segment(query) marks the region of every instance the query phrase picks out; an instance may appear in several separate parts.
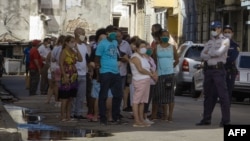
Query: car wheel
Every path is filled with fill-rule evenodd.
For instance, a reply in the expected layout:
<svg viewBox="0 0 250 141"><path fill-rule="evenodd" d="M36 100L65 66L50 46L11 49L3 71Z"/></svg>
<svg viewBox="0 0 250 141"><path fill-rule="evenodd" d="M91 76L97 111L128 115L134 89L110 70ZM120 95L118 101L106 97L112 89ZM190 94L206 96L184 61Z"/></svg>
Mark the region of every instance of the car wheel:
<svg viewBox="0 0 250 141"><path fill-rule="evenodd" d="M239 102L243 102L245 98L243 97L236 97L236 101Z"/></svg>
<svg viewBox="0 0 250 141"><path fill-rule="evenodd" d="M195 85L194 80L193 78L191 86L190 91L192 98L198 98L200 96L201 92L195 90Z"/></svg>
<svg viewBox="0 0 250 141"><path fill-rule="evenodd" d="M177 96L181 96L182 94L182 87L180 85L176 84L175 89L175 95Z"/></svg>

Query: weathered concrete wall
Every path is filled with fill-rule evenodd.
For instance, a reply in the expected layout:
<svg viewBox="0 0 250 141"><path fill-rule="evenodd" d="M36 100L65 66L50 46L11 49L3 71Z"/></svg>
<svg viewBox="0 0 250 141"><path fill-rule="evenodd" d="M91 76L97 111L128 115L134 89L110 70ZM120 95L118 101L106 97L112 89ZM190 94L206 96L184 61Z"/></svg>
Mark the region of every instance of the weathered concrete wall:
<svg viewBox="0 0 250 141"><path fill-rule="evenodd" d="M102 27L106 27L107 25L111 24L110 18L111 14L111 5L109 0L66 0L66 9L65 14L62 18L63 28L63 33L73 33L74 29L77 27L81 27L85 29L87 35L94 34L97 29Z"/></svg>
<svg viewBox="0 0 250 141"><path fill-rule="evenodd" d="M9 35L17 38L21 40L27 39L28 38L29 30L29 20L30 10L29 12L30 4L30 0L6 0L0 0L0 22L1 26L0 31L0 36L4 39L3 34L7 35L5 36L5 40L7 40L6 38L12 38L10 37L6 37L9 36Z"/></svg>
<svg viewBox="0 0 250 141"><path fill-rule="evenodd" d="M119 27L127 27L128 29L129 25L129 17L128 12L129 14L129 8L126 6L122 5L122 0L113 0L112 8L112 12L118 13L122 14L121 15L119 23Z"/></svg>
<svg viewBox="0 0 250 141"><path fill-rule="evenodd" d="M96 33L95 32L98 28L105 27L111 23L111 1L109 0L48 0L50 1L42 0L40 4L38 0L0 0L0 40L5 37L6 38L5 34L13 35L13 40L22 40L41 39L47 34L65 34L72 33L76 27L83 27L86 31L87 35ZM48 16L51 20L44 22L40 20L41 12Z"/></svg>

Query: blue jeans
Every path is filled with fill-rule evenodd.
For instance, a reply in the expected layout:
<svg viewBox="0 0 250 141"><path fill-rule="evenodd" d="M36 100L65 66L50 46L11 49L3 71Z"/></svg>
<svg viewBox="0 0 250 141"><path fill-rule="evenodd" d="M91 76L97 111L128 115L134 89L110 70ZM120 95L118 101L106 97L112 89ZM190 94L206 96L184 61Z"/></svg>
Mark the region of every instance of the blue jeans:
<svg viewBox="0 0 250 141"><path fill-rule="evenodd" d="M99 98L100 88L100 83L96 81L98 80L93 79L92 81L92 85L91 96L94 98L98 99ZM111 98L113 97L110 88L108 92L108 97Z"/></svg>
<svg viewBox="0 0 250 141"><path fill-rule="evenodd" d="M110 88L112 93L113 94L112 105L112 117L114 121L119 120L120 110L121 103L122 99L122 89L121 78L120 74L108 73L101 73L100 76L100 89L99 98L98 102L99 106L100 122L107 122L106 111L106 101L108 96L108 92Z"/></svg>
<svg viewBox="0 0 250 141"><path fill-rule="evenodd" d="M87 85L86 80L87 82L86 77L86 75L78 75L78 85L77 94L75 98L73 99L72 106L72 111L71 115L75 115L78 116L83 115L83 111L84 111L83 109L84 101L86 97L86 91L87 93L86 88Z"/></svg>

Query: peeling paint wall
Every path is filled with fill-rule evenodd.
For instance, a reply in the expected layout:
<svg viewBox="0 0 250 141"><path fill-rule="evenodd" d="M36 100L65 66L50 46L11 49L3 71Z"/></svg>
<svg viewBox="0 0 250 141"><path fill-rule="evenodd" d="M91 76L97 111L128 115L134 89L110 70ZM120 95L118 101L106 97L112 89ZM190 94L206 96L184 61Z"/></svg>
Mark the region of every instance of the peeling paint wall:
<svg viewBox="0 0 250 141"><path fill-rule="evenodd" d="M23 40L28 39L29 35L29 32L27 32L29 29L29 20L30 10L29 12L30 4L30 0L0 0L0 26L1 24L0 33L1 39L4 41L12 38L18 40Z"/></svg>
<svg viewBox="0 0 250 141"><path fill-rule="evenodd" d="M18 41L35 39L42 39L48 34L65 34L72 33L76 27L81 27L85 29L87 35L94 34L98 28L105 27L111 23L111 0L0 0L0 39L2 39L6 34L10 35L13 40ZM42 13L50 19L52 19L44 22L39 20Z"/></svg>
<svg viewBox="0 0 250 141"><path fill-rule="evenodd" d="M85 29L87 35L94 34L97 29L102 27L106 27L107 25L111 24L110 18L111 14L111 7L110 0L66 0L66 9L64 17L66 17L62 20L63 24L63 33L73 33L74 29L77 27L81 27Z"/></svg>

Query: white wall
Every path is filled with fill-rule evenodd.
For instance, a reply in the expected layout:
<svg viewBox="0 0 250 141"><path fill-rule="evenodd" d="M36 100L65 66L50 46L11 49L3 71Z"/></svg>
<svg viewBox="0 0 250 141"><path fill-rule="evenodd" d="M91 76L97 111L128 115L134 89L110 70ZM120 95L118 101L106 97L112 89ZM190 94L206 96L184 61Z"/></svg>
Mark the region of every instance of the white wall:
<svg viewBox="0 0 250 141"><path fill-rule="evenodd" d="M73 32L76 27L80 27L84 28L87 34L87 35L92 34L94 34L97 29L103 27L105 27L110 24L110 5L111 5L109 1L99 0L66 0L66 12L62 21L63 26L62 31L64 33L73 33ZM71 1L70 5L69 1Z"/></svg>
<svg viewBox="0 0 250 141"><path fill-rule="evenodd" d="M122 0L112 0L112 12L119 13L121 13L121 15L119 23L119 27L129 27L129 17L128 12L129 14L129 8L127 6L123 6L122 4Z"/></svg>

